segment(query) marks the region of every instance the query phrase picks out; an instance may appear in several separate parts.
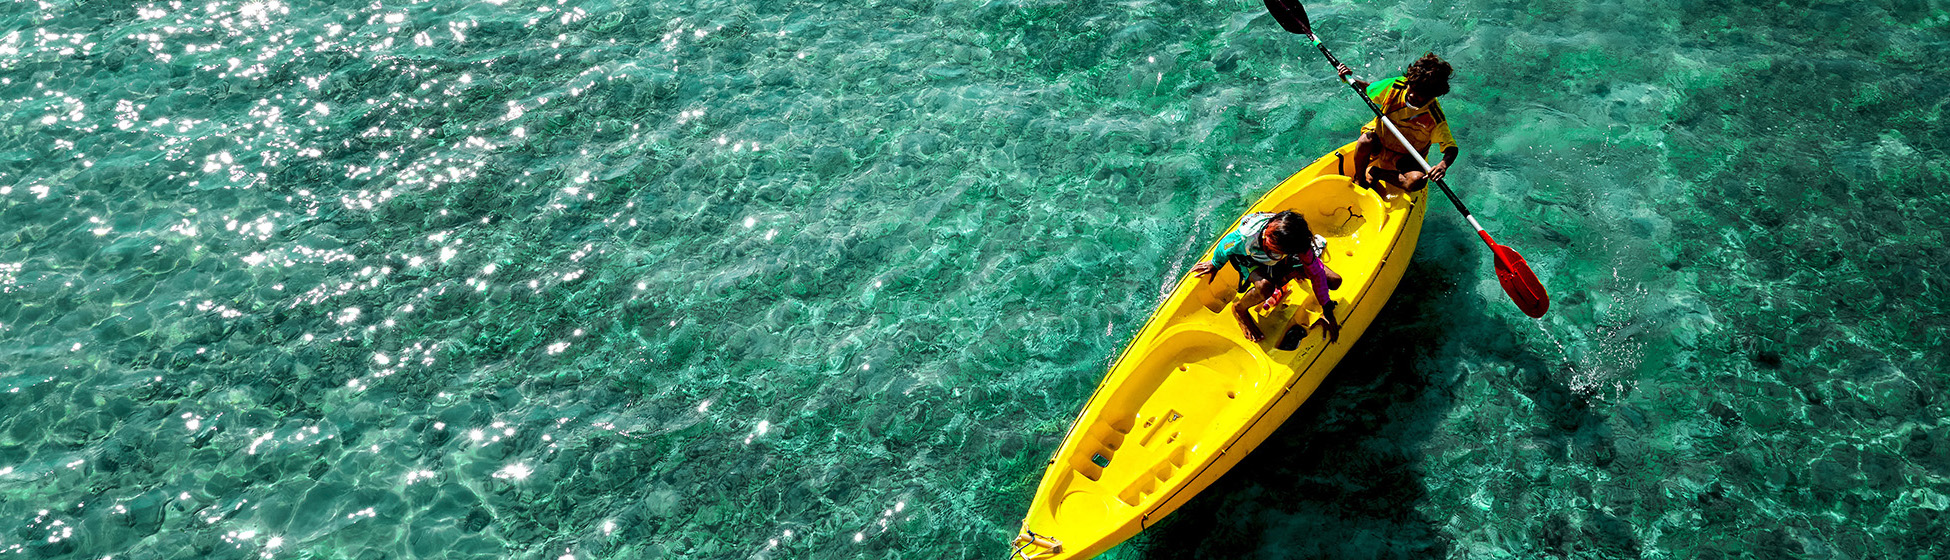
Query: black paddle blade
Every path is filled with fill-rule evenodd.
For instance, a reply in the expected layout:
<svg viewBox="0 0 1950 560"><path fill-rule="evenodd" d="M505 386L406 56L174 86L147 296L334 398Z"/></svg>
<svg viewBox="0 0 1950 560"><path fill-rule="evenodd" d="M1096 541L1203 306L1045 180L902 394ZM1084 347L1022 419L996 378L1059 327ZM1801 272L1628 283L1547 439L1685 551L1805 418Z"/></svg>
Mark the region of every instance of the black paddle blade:
<svg viewBox="0 0 1950 560"><path fill-rule="evenodd" d="M1311 35L1310 24L1303 7L1298 0L1264 0L1271 15L1289 32L1302 35Z"/></svg>

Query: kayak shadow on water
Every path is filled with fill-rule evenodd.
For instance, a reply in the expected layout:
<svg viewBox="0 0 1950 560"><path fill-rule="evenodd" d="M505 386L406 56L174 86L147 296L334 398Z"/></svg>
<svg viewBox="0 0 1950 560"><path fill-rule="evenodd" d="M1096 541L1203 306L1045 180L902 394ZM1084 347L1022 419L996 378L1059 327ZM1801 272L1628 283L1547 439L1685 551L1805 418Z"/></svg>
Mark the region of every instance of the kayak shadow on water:
<svg viewBox="0 0 1950 560"><path fill-rule="evenodd" d="M1466 374L1457 374L1455 346L1481 340L1517 341L1508 323L1488 314L1514 310L1484 309L1457 286L1490 271L1479 247L1467 248L1475 236L1431 216L1418 252L1395 295L1337 368L1283 426L1217 482L1154 527L1142 532L1118 558L1423 558L1448 556L1451 550L1444 519L1431 519L1417 508L1429 500L1425 451L1444 419L1450 416ZM1486 349L1513 361L1517 370L1547 370L1545 359L1521 347Z"/></svg>

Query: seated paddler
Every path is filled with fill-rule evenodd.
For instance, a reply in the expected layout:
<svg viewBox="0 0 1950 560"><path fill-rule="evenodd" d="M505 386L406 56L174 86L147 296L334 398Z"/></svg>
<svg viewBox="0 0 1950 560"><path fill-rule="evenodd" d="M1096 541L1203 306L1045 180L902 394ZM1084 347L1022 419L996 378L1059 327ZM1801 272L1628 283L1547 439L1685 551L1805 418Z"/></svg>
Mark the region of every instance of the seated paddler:
<svg viewBox="0 0 1950 560"><path fill-rule="evenodd" d="M1248 311L1253 308L1270 309L1280 304L1287 295L1286 285L1291 281L1304 280L1310 284L1316 299L1321 305L1330 342L1337 340L1340 327L1334 313L1335 304L1328 292L1342 284L1341 276L1329 269L1319 257L1325 251L1324 240L1313 235L1302 215L1289 211L1275 213L1261 212L1245 215L1236 228L1222 237L1209 260L1195 265L1191 271L1210 282L1220 268L1228 263L1237 269L1241 278L1238 290L1242 295L1232 310L1248 340L1259 342L1265 338Z"/></svg>
<svg viewBox="0 0 1950 560"><path fill-rule="evenodd" d="M1363 128L1353 156L1356 184L1378 190L1381 182L1392 183L1408 191L1419 191L1431 181L1440 180L1460 154L1438 98L1448 93L1452 67L1431 52L1412 63L1401 76L1373 83L1351 78L1352 70L1344 65L1337 65L1337 72L1350 79L1351 84L1364 90L1371 100L1389 119L1411 145L1405 147L1389 132L1382 130L1379 119L1369 121ZM1426 154L1431 143L1440 146L1443 157L1425 173L1408 153Z"/></svg>

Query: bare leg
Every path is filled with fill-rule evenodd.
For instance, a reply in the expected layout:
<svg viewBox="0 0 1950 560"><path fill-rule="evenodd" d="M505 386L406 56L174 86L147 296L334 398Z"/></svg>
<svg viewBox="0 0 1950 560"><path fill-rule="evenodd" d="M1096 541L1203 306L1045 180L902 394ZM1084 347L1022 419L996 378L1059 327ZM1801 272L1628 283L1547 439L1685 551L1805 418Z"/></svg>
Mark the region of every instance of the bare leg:
<svg viewBox="0 0 1950 560"><path fill-rule="evenodd" d="M1236 303L1233 309L1234 316L1241 326L1244 337L1253 342L1261 342L1264 338L1264 334L1257 326L1255 321L1250 314L1250 310L1267 299L1273 290L1272 281L1267 279L1257 279L1252 285L1241 297Z"/></svg>
<svg viewBox="0 0 1950 560"><path fill-rule="evenodd" d="M1421 190L1427 186L1426 178L1426 173L1422 171L1409 171L1401 173L1401 179L1407 191L1412 192Z"/></svg>
<svg viewBox="0 0 1950 560"><path fill-rule="evenodd" d="M1425 173L1421 171L1396 171L1377 168L1372 168L1369 172L1373 180L1403 186L1404 190L1411 192L1418 191L1426 187Z"/></svg>
<svg viewBox="0 0 1950 560"><path fill-rule="evenodd" d="M1378 189L1378 187L1369 176L1368 172L1374 156L1379 149L1379 140L1373 133L1363 133L1357 141L1353 154L1353 178L1356 184L1365 188Z"/></svg>

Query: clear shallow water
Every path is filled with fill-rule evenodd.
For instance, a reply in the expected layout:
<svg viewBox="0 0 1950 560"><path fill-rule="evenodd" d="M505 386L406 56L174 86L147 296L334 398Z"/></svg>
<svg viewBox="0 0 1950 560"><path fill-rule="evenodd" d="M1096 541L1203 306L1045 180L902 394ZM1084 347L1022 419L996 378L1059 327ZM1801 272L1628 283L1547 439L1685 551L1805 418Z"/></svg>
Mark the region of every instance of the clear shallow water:
<svg viewBox="0 0 1950 560"><path fill-rule="evenodd" d="M1106 366L1179 273L1266 186L1350 138L1364 115L1307 46L1280 32L1256 3L622 3L510 1L503 3L7 3L0 21L0 529L0 555L15 557L993 558L1003 556L1047 455ZM1340 56L1376 78L1433 49L1461 71L1446 106L1466 153L1450 177L1494 234L1526 255L1555 295L1551 316L1532 322L1507 303L1473 234L1445 208L1433 210L1408 282L1329 383L1264 446L1184 509L1108 558L1941 556L1950 537L1950 423L1945 423L1944 194L1950 12L1933 4L1471 3L1312 4L1316 24Z"/></svg>

